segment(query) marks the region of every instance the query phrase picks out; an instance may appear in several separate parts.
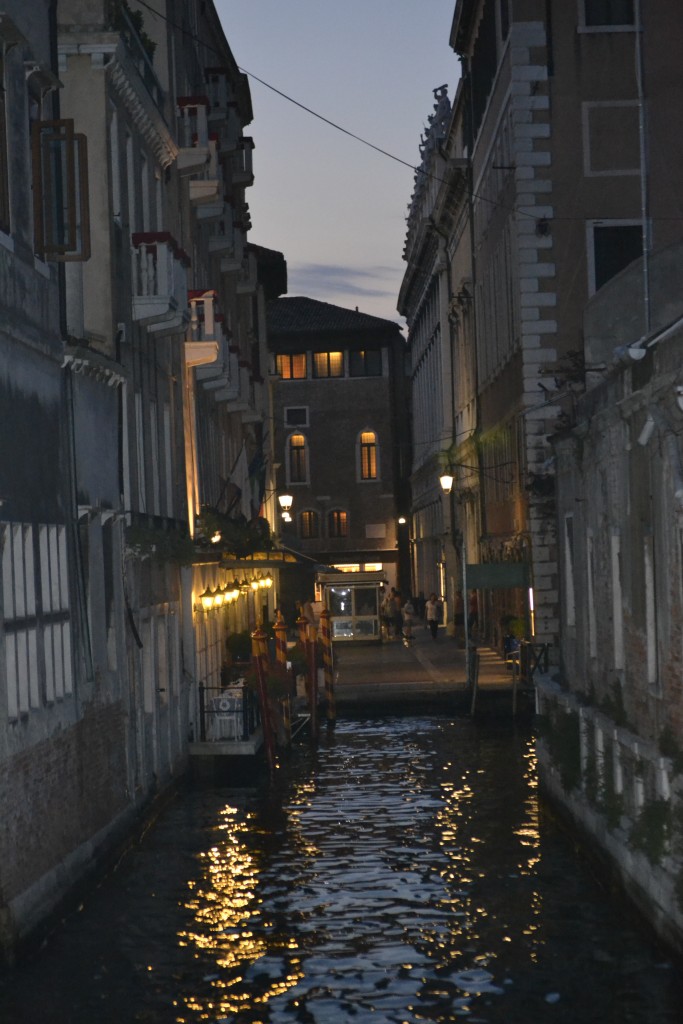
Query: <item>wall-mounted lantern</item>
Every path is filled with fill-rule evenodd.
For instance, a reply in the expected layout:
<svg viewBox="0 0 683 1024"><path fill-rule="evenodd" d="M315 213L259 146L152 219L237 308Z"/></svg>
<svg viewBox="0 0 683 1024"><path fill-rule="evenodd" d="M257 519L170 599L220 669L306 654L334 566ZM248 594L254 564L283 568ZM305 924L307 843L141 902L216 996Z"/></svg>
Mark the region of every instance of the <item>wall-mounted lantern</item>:
<svg viewBox="0 0 683 1024"><path fill-rule="evenodd" d="M444 494L450 494L453 486L454 479L453 475L449 472L443 472L439 477L439 481Z"/></svg>

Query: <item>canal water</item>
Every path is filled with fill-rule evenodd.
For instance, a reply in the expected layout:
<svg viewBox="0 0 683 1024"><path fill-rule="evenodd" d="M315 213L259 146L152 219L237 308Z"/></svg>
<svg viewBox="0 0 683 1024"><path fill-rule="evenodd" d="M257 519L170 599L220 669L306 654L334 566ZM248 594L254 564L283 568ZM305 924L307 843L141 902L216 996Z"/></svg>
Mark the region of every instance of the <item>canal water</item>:
<svg viewBox="0 0 683 1024"><path fill-rule="evenodd" d="M539 805L533 736L510 722L424 717L339 721L333 734L322 733L317 751L303 745L285 760L272 787L265 778L250 778L248 788L194 784L183 789L141 841L26 962L0 977L0 1021L4 1024L186 1024L198 1022L348 1024L468 1021L492 1024L661 1024L682 1021L683 987L680 971L623 903L602 886L566 832Z"/></svg>

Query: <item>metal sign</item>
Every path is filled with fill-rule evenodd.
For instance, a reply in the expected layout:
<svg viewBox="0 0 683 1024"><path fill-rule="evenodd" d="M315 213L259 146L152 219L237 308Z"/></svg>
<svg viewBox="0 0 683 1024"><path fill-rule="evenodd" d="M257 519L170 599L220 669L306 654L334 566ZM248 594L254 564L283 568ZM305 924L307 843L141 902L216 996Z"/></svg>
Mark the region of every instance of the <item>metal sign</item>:
<svg viewBox="0 0 683 1024"><path fill-rule="evenodd" d="M467 590L525 588L529 586L529 566L527 562L492 562L484 563L466 564L466 586Z"/></svg>

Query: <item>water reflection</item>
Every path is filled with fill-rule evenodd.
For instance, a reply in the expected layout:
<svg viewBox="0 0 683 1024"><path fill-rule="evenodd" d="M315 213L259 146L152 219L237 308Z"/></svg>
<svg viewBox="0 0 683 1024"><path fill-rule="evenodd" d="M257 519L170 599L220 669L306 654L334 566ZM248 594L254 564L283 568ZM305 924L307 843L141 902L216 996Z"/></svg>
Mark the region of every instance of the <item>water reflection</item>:
<svg viewBox="0 0 683 1024"><path fill-rule="evenodd" d="M293 767L280 795L284 802L249 813L230 805L221 809L220 836L200 859L201 876L189 882L192 926L178 936L213 972L204 976L211 994L187 996L178 1023L225 1018L238 1021L329 1020L375 1019L408 1023L467 1017L507 993L511 963L539 964L543 935L544 896L536 882L541 855L535 755L531 738L521 740L516 763L502 762L485 743L466 749L453 756L453 723L412 720L408 722L341 724L317 755Z"/></svg>
<svg viewBox="0 0 683 1024"><path fill-rule="evenodd" d="M274 790L265 785L230 795L225 789L202 787L189 790L168 809L110 879L89 896L83 911L67 920L38 958L10 977L0 975L0 1020L19 1024L195 1024L199 1022L242 1024L365 1024L419 1024L463 1020L480 1024L606 1024L679 1024L683 989L679 977L638 927L597 886L571 844L539 804L533 740L511 724L424 718L339 723L333 736L323 735L317 752L304 747L284 763Z"/></svg>

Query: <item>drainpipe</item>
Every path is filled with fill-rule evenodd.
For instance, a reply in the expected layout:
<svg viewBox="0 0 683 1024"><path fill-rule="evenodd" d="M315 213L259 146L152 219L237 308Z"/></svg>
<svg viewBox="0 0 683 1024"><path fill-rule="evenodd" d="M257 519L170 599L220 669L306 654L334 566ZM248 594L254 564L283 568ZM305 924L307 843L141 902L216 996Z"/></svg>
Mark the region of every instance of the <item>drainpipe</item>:
<svg viewBox="0 0 683 1024"><path fill-rule="evenodd" d="M634 0L635 29L635 63L639 118L640 193L641 198L643 281L644 331L646 337L651 330L650 285L650 268L651 234L649 216L649 156L647 146L647 126L645 102L644 79L645 66L644 61L643 28L641 0Z"/></svg>
<svg viewBox="0 0 683 1024"><path fill-rule="evenodd" d="M451 265L448 252L448 235L439 228L434 220L430 215L429 220L430 229L438 236L438 260L437 267L439 282L439 316L441 344L442 381L441 396L442 408L448 417L448 422L444 424L444 432L449 439L449 449L452 449L455 442L455 412L453 339L449 313L452 298ZM449 495L448 505L448 528L452 546L455 551L455 524L453 495ZM444 621L448 619L448 579L446 585L444 613ZM447 386L450 392L447 398Z"/></svg>

